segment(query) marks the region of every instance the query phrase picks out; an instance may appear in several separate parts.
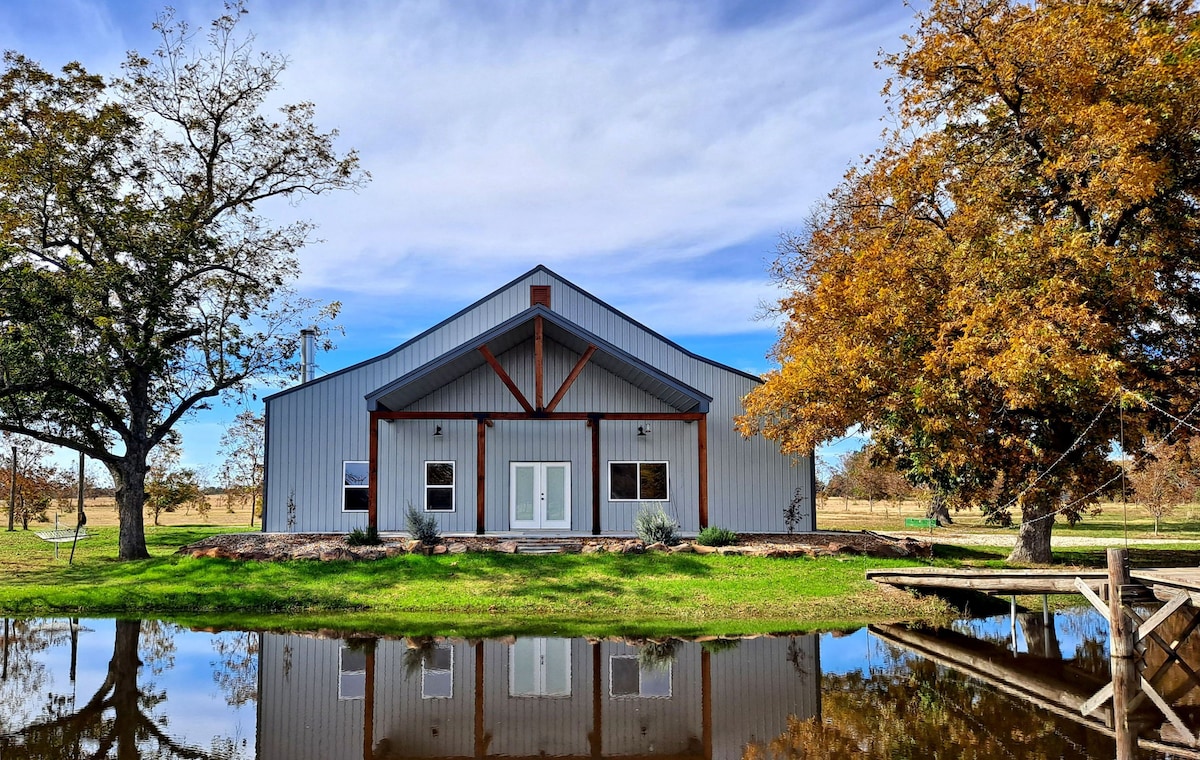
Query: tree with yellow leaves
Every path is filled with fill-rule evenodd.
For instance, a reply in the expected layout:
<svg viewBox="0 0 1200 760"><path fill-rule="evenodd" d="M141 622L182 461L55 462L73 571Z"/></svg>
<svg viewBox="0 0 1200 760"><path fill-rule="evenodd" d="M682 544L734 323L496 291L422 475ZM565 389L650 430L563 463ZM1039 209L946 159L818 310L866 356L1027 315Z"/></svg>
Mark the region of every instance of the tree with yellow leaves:
<svg viewBox="0 0 1200 760"><path fill-rule="evenodd" d="M1200 342L1200 219L1200 16L1188 2L937 0L918 19L904 50L882 60L895 72L884 93L892 98L896 125L877 152L861 161L815 212L805 233L784 240L773 273L790 293L777 305L784 322L774 356L782 366L748 397L739 428L775 439L785 452L806 453L857 424L914 480L952 503L979 505L996 525L1021 521L1013 561L1048 562L1053 522L1079 520L1101 486L1118 472L1107 457L1125 419L1127 446L1150 429L1138 401L1191 406Z"/></svg>

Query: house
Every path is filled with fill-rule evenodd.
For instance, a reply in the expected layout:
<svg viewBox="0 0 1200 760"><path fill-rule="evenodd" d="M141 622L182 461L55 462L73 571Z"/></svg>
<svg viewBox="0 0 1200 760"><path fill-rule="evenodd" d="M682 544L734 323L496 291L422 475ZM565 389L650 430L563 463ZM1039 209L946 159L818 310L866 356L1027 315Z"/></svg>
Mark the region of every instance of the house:
<svg viewBox="0 0 1200 760"><path fill-rule="evenodd" d="M338 758L476 760L492 757L539 759L549 757L585 759L738 760L751 744L767 745L787 730L789 718L808 719L821 715L820 641L816 634L728 641L714 652L695 642L675 642L648 659L643 647L615 640L541 637L497 640L359 638L348 640L263 632L260 639L257 757L263 760Z"/></svg>
<svg viewBox="0 0 1200 760"><path fill-rule="evenodd" d="M540 265L440 323L385 354L267 397L264 531L345 532L370 525L381 531L404 531L408 506L436 517L443 533L564 532L602 534L631 533L638 510L660 506L688 533L713 525L744 532L784 532L783 510L798 496L802 507L797 531L815 527L813 459L783 456L769 440L742 437L732 426L743 398L761 379L689 352Z"/></svg>

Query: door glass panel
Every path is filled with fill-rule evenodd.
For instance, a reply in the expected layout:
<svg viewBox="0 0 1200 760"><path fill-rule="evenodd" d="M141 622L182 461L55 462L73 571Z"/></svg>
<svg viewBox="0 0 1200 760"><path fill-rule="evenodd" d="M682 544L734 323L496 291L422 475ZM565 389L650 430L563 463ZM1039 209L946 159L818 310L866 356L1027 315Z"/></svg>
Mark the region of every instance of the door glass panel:
<svg viewBox="0 0 1200 760"><path fill-rule="evenodd" d="M535 517L535 469L527 466L516 466L515 471L515 492L514 519L520 521L533 521Z"/></svg>
<svg viewBox="0 0 1200 760"><path fill-rule="evenodd" d="M549 521L564 521L566 517L566 468L560 465L547 465L545 477L546 503L546 512L545 519Z"/></svg>
<svg viewBox="0 0 1200 760"><path fill-rule="evenodd" d="M540 657L538 650L538 639L519 639L510 647L510 696L535 696L539 694L538 683L538 674Z"/></svg>
<svg viewBox="0 0 1200 760"><path fill-rule="evenodd" d="M544 640L544 689L543 694L547 696L570 696L571 692L570 673L570 648L571 640L554 638Z"/></svg>

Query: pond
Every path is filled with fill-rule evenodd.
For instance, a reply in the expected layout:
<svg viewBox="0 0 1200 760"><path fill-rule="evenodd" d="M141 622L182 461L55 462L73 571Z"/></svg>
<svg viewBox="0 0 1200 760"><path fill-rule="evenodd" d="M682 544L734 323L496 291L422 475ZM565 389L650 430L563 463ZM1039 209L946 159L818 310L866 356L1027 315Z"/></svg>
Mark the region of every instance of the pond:
<svg viewBox="0 0 1200 760"><path fill-rule="evenodd" d="M539 637L477 640L189 630L159 621L5 619L0 678L0 758L255 758L259 760L391 760L397 758L748 758L1025 758L1200 757L1192 739L1200 725L1195 679L1164 666L1156 681L1181 726L1144 699L1133 717L1141 746L1117 750L1110 700L1085 717L1079 707L1110 681L1105 622L1095 612L1082 611L1044 615L1040 612L959 622L944 631L883 624L851 632L691 642ZM1147 667L1158 668L1167 659L1147 652ZM1191 618L1181 617L1173 633L1183 635Z"/></svg>

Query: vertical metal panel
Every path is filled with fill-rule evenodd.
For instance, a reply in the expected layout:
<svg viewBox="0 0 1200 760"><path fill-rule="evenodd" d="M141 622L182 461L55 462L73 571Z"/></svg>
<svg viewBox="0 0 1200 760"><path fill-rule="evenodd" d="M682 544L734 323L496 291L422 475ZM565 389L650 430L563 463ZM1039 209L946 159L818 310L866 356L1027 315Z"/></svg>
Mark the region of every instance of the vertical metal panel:
<svg viewBox="0 0 1200 760"><path fill-rule="evenodd" d="M763 638L740 641L736 648L711 655L712 690L713 758L742 758L745 747L751 742L769 743L785 731L789 715L803 720L820 715L820 673L818 636L809 635L785 638Z"/></svg>
<svg viewBox="0 0 1200 760"><path fill-rule="evenodd" d="M630 755L645 757L660 754L688 755L701 741L702 731L700 647L695 644L677 643L674 659L658 663L658 677L669 671L671 689L668 697L614 696L612 678L613 658L637 658L638 648L624 643L601 642L602 668L602 736L604 755L609 758Z"/></svg>
<svg viewBox="0 0 1200 760"><path fill-rule="evenodd" d="M531 757L564 755L584 758L590 754L587 736L592 716L592 658L590 648L585 639L577 638L569 641L571 657L570 695L554 697L511 696L509 692L510 645L500 641L485 641L484 646L485 668L485 726L492 739L488 749L489 755Z"/></svg>
<svg viewBox="0 0 1200 760"><path fill-rule="evenodd" d="M529 284L552 285L554 310L582 327L713 397L708 426L709 445L710 523L742 531L783 532L783 510L799 487L809 511L799 530L814 528L808 458L796 460L780 455L774 443L759 438L744 440L733 430L732 420L741 410L741 398L753 388L755 381L687 354L547 272L538 270L398 351L338 375L323 378L269 402L271 419L265 530L288 530L286 504L293 493L297 515L294 530L344 532L366 524L366 515L341 512L341 461L367 459L367 415L363 396L528 308ZM591 497L578 489L588 480L586 437L562 434L549 426L526 431L533 436L551 435L537 445L510 440L514 425L509 422L499 451L489 443L489 527L507 524L507 490L507 464L494 471L492 462L522 461L520 451L528 451L530 461L572 461L574 530L591 527L578 521ZM558 408L562 411L650 411L661 403L595 366L589 365ZM496 403L492 410L517 410L515 401L482 367L418 403L421 409L445 403L477 410L483 400ZM532 352L516 348L504 355L503 364L522 387L532 388ZM556 387L574 362L574 354L548 341L547 388ZM392 522L379 524L402 527L395 514L413 493L411 481L391 482ZM390 445L412 445L403 456L415 461L425 461L421 451L431 444L414 439L392 441ZM684 456L685 435L665 454L673 463L672 479L677 486L684 471L673 464L677 457ZM473 455L456 455L463 481L474 473ZM460 520L461 508L454 517L440 516L447 530L473 530ZM615 523L604 522L605 530L632 526L629 509ZM488 435L496 438L499 424Z"/></svg>
<svg viewBox="0 0 1200 760"><path fill-rule="evenodd" d="M475 658L474 647L461 640L438 640L433 646L448 647L452 652L452 696L448 698L427 698L423 692L422 649L410 649L405 640L384 640L379 642L376 656L377 670L376 721L375 734L377 742L376 750L380 756L433 757L471 757L474 753L474 680Z"/></svg>
<svg viewBox="0 0 1200 760"><path fill-rule="evenodd" d="M338 700L341 641L320 638L264 633L260 658L262 692L259 698L260 717L258 743L259 760L323 760L334 757L356 757L362 754L364 700Z"/></svg>

